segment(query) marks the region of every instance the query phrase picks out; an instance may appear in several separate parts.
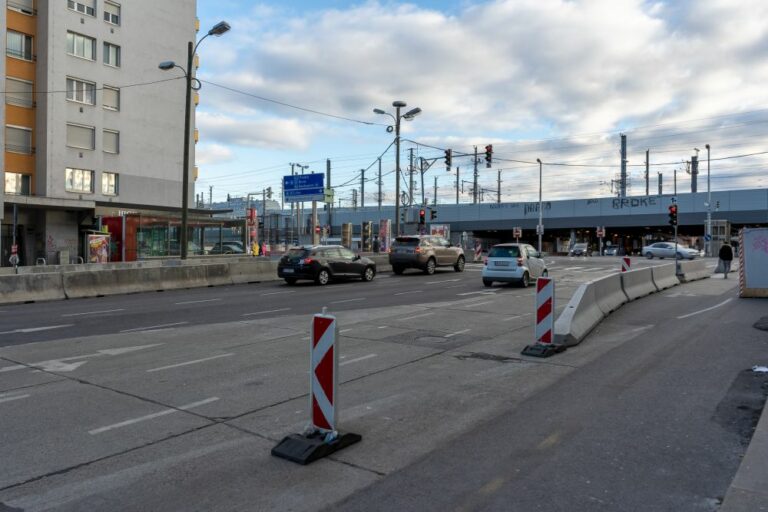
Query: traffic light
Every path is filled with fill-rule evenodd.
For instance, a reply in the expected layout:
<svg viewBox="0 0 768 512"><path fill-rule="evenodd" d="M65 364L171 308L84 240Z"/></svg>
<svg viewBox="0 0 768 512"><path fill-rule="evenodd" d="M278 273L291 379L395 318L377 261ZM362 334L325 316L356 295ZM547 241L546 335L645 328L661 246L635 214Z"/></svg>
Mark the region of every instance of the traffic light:
<svg viewBox="0 0 768 512"><path fill-rule="evenodd" d="M446 149L445 152L445 159L446 171L450 171L452 167L452 150L450 149Z"/></svg>
<svg viewBox="0 0 768 512"><path fill-rule="evenodd" d="M419 224L424 225L426 222L426 212L423 208L419 210Z"/></svg>
<svg viewBox="0 0 768 512"><path fill-rule="evenodd" d="M491 168L492 166L492 160L493 146L490 144L485 147L486 154L485 155L486 164L486 168Z"/></svg>
<svg viewBox="0 0 768 512"><path fill-rule="evenodd" d="M430 219L431 221L436 220L437 216L437 210L433 209L431 209L430 212Z"/></svg>
<svg viewBox="0 0 768 512"><path fill-rule="evenodd" d="M272 188L270 187L268 187L266 191L266 195L268 199L271 199L272 197Z"/></svg>
<svg viewBox="0 0 768 512"><path fill-rule="evenodd" d="M669 224L672 226L677 226L678 224L678 209L676 204L673 204L669 206Z"/></svg>
<svg viewBox="0 0 768 512"><path fill-rule="evenodd" d="M406 221L406 215L407 211L405 208L401 208L400 213L400 221L401 223L405 223Z"/></svg>
<svg viewBox="0 0 768 512"><path fill-rule="evenodd" d="M718 210L719 210L720 206L720 201L716 201L715 205L715 209Z"/></svg>

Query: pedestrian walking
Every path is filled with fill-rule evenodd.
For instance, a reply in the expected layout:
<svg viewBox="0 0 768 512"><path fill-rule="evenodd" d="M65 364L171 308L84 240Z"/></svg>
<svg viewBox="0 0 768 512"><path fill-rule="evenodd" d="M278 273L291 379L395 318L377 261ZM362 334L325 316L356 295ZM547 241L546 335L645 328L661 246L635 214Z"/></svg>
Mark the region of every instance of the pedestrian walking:
<svg viewBox="0 0 768 512"><path fill-rule="evenodd" d="M258 244L256 240L253 240L251 246L251 253L253 257L258 256L259 252L259 248Z"/></svg>
<svg viewBox="0 0 768 512"><path fill-rule="evenodd" d="M728 272L730 272L732 260L733 260L733 251L731 247L728 242L725 242L720 249L719 254L719 266L723 268L724 279L727 279Z"/></svg>

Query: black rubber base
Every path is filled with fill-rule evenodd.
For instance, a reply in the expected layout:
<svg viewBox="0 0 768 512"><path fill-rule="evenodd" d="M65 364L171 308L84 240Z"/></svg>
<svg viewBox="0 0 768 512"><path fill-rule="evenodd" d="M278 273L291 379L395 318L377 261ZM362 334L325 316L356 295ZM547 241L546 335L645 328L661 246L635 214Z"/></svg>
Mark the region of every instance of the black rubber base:
<svg viewBox="0 0 768 512"><path fill-rule="evenodd" d="M567 349L564 345L542 344L527 345L520 354L535 357L546 358L558 353L563 352Z"/></svg>
<svg viewBox="0 0 768 512"><path fill-rule="evenodd" d="M339 433L338 437L329 443L324 442L325 434L320 432L307 435L295 434L287 436L274 447L271 451L272 455L278 457L303 465L307 465L321 458L328 456L361 440L362 436L352 433Z"/></svg>

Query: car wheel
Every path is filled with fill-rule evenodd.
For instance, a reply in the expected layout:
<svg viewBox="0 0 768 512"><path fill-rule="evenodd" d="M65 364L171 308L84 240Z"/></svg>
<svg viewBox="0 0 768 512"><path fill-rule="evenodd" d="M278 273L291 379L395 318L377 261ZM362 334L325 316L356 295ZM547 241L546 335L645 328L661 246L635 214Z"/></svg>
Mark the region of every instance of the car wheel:
<svg viewBox="0 0 768 512"><path fill-rule="evenodd" d="M296 278L285 278L285 282L289 285L293 285L296 284L297 280Z"/></svg>
<svg viewBox="0 0 768 512"><path fill-rule="evenodd" d="M528 272L524 272L523 276L520 282L520 286L524 288L528 287L530 283L530 278Z"/></svg>
<svg viewBox="0 0 768 512"><path fill-rule="evenodd" d="M647 259L653 259L653 254L651 252L647 252L645 255Z"/></svg>
<svg viewBox="0 0 768 512"><path fill-rule="evenodd" d="M424 272L428 275L433 275L435 272L436 264L434 259L430 258L427 262Z"/></svg>
<svg viewBox="0 0 768 512"><path fill-rule="evenodd" d="M322 285L326 285L329 281L330 279L330 275L328 271L324 269L321 269L318 273L315 279L315 283L322 286Z"/></svg>
<svg viewBox="0 0 768 512"><path fill-rule="evenodd" d="M394 274L398 275L402 275L404 271L404 267L394 266L392 268Z"/></svg>
<svg viewBox="0 0 768 512"><path fill-rule="evenodd" d="M464 270L465 264L465 260L463 256L459 256L458 260L454 266L455 271L458 272L463 272Z"/></svg>
<svg viewBox="0 0 768 512"><path fill-rule="evenodd" d="M544 269L542 273L542 277L548 277L548 269Z"/></svg>
<svg viewBox="0 0 768 512"><path fill-rule="evenodd" d="M375 276L375 271L372 267L368 266L370 267L366 267L363 273L362 277L363 281L369 282L373 280Z"/></svg>
<svg viewBox="0 0 768 512"><path fill-rule="evenodd" d="M493 285L493 281L487 279L483 279L483 283L485 287L492 287Z"/></svg>

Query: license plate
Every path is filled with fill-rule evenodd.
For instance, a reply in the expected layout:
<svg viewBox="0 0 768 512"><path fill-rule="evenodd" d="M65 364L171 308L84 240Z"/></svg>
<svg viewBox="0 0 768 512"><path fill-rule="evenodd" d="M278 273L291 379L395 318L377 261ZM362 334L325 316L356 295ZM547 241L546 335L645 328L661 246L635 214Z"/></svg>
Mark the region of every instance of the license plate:
<svg viewBox="0 0 768 512"><path fill-rule="evenodd" d="M294 269L288 268L284 268L283 271L283 273L294 273Z"/></svg>
<svg viewBox="0 0 768 512"><path fill-rule="evenodd" d="M506 261L495 261L494 264L496 266L506 266L506 267L510 266L510 262Z"/></svg>

